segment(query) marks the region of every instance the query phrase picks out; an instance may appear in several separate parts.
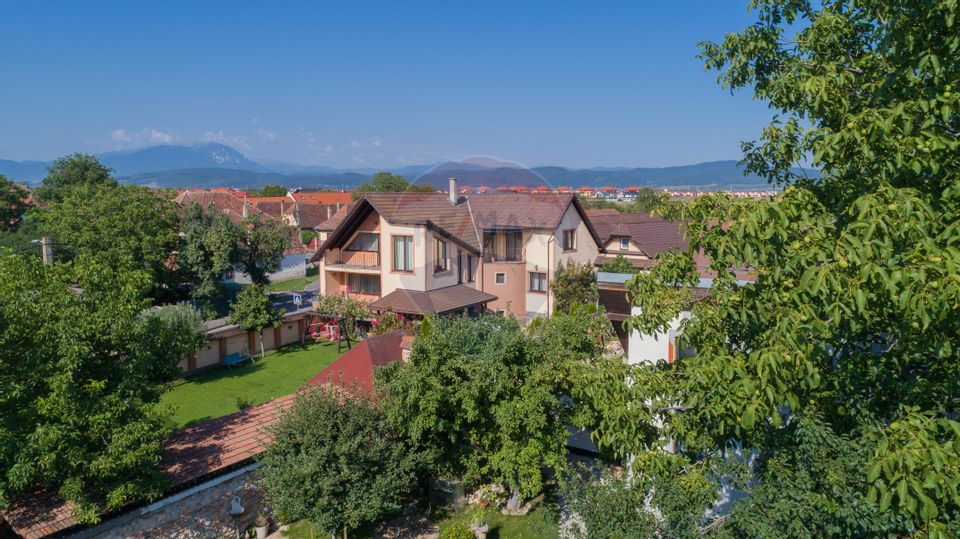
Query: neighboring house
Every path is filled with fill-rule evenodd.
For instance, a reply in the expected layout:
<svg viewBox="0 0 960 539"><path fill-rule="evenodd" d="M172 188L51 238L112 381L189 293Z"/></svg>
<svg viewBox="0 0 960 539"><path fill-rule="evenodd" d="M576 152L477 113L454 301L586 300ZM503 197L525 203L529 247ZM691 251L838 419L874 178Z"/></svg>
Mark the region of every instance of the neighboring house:
<svg viewBox="0 0 960 539"><path fill-rule="evenodd" d="M587 186L583 186L576 189L576 193L584 197L593 198L596 194L596 190L592 187Z"/></svg>
<svg viewBox="0 0 960 539"><path fill-rule="evenodd" d="M600 251L600 240L581 205L572 194L536 193L481 193L458 197L438 192L430 193L367 193L346 211L332 216L329 230L318 230L326 239L311 261L319 265L321 294L348 294L375 302L376 308L416 315L473 310L509 310L519 320L550 314L553 299L549 289L557 266L568 262L593 263ZM451 181L450 193L458 193L455 179Z"/></svg>
<svg viewBox="0 0 960 539"><path fill-rule="evenodd" d="M675 221L668 221L654 216L647 212L621 213L614 210L588 210L589 216L601 238L605 253L597 257L595 262L597 267L619 255L624 256L636 269L649 269L656 264L655 257L672 249L685 250L688 245L683 235L682 224Z"/></svg>
<svg viewBox="0 0 960 539"><path fill-rule="evenodd" d="M596 192L596 197L602 199L610 200L614 200L618 198L617 189L611 186L605 186L600 188Z"/></svg>
<svg viewBox="0 0 960 539"><path fill-rule="evenodd" d="M338 206L349 204L352 200L352 194L348 192L316 191L297 189L292 191L288 194L294 201L304 203L324 204Z"/></svg>
<svg viewBox="0 0 960 539"><path fill-rule="evenodd" d="M627 201L635 201L637 198L641 188L633 186L625 188L621 193L622 200Z"/></svg>

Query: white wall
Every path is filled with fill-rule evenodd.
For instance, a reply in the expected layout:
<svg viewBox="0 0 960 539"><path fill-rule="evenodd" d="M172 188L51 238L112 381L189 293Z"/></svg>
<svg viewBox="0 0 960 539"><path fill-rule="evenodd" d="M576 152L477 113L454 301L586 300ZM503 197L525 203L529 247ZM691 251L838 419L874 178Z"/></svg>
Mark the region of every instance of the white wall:
<svg viewBox="0 0 960 539"><path fill-rule="evenodd" d="M674 343L679 332L681 321L690 317L690 312L682 312L678 317L671 321L668 332L651 335L643 335L636 331L632 332L628 338L628 350L627 363L636 364L644 361L652 363L661 360L668 360L670 344ZM633 306L631 314L638 317L642 312L639 307Z"/></svg>

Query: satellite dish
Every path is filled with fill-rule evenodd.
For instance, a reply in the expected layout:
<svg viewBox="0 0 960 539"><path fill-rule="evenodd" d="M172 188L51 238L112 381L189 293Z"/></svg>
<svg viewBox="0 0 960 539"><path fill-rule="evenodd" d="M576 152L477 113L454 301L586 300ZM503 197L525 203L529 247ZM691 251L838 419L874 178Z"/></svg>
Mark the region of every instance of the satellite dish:
<svg viewBox="0 0 960 539"><path fill-rule="evenodd" d="M244 513L245 509L241 504L239 496L235 496L231 501L231 505L230 514L233 516L238 516Z"/></svg>

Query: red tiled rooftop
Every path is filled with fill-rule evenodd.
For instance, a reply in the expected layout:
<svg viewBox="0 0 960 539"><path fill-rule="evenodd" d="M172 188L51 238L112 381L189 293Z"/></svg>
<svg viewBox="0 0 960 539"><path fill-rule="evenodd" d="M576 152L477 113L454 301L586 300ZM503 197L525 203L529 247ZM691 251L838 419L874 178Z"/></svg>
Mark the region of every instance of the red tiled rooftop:
<svg viewBox="0 0 960 539"><path fill-rule="evenodd" d="M297 202L305 202L321 204L349 204L352 200L352 195L348 192L301 192L296 192L291 195Z"/></svg>
<svg viewBox="0 0 960 539"><path fill-rule="evenodd" d="M307 385L326 384L333 384L345 389L357 388L369 394L373 394L373 382L374 370L379 367L402 360L403 345L406 338L401 331L397 330L390 333L372 337L362 341L307 382Z"/></svg>

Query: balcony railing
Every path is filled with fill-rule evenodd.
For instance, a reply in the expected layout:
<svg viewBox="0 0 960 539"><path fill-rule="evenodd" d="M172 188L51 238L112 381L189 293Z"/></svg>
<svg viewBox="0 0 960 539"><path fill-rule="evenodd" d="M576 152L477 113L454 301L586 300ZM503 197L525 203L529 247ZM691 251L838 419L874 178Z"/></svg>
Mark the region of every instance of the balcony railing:
<svg viewBox="0 0 960 539"><path fill-rule="evenodd" d="M377 251L353 251L334 249L326 251L324 260L326 265L338 265L346 267L369 269L379 269L380 265L380 253Z"/></svg>
<svg viewBox="0 0 960 539"><path fill-rule="evenodd" d="M496 251L491 250L484 253L484 262L519 262L524 260L523 250L519 247L515 248L509 248Z"/></svg>

